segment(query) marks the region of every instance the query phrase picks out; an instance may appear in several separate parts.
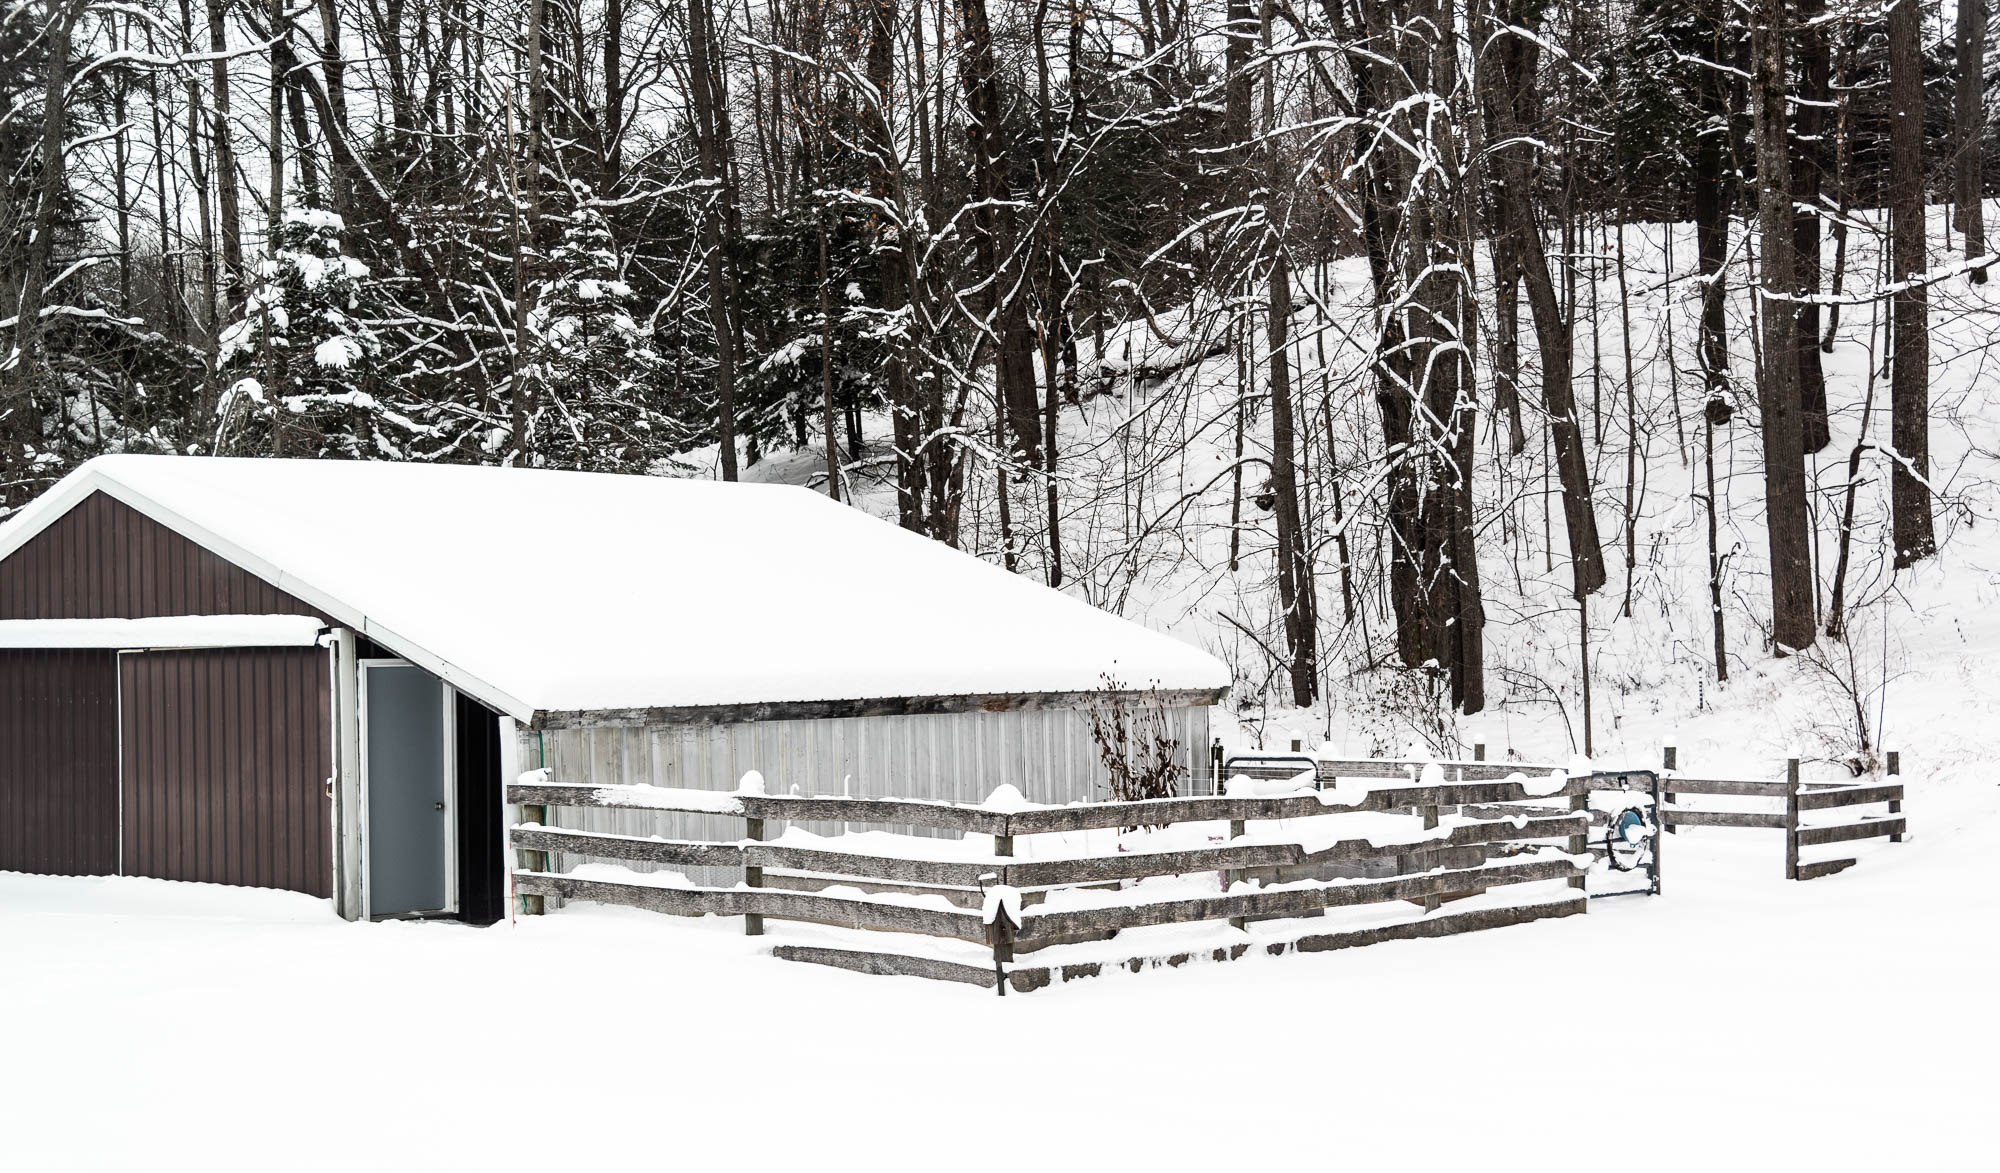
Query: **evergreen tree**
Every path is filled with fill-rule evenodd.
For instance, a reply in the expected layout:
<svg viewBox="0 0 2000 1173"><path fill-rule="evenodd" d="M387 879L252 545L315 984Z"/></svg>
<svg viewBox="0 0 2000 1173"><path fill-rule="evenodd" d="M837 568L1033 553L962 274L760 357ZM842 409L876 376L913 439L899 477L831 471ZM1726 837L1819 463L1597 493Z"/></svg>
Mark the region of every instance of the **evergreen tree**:
<svg viewBox="0 0 2000 1173"><path fill-rule="evenodd" d="M272 254L258 263L242 317L223 330L219 353L222 369L237 376L218 401L214 451L241 454L266 450L278 454L408 459L410 440L430 430L376 398L377 367L384 345L369 321L369 267L341 250L342 218L321 210L288 211Z"/></svg>
<svg viewBox="0 0 2000 1173"><path fill-rule="evenodd" d="M683 430L656 406L654 388L662 362L647 333L627 308L634 293L623 277L613 237L603 217L580 198L563 223L560 243L552 250L530 319L532 359L525 372L535 387L532 450L538 463L559 467L624 472L643 471L672 452L684 439Z"/></svg>

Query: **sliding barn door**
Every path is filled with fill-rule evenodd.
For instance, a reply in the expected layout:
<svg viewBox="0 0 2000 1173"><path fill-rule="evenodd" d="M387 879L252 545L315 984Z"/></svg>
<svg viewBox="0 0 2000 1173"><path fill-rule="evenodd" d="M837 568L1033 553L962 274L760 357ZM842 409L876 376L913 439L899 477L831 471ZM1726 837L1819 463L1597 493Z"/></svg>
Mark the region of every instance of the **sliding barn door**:
<svg viewBox="0 0 2000 1173"><path fill-rule="evenodd" d="M93 650L0 650L0 870L59 875L110 875L118 871L118 832L117 673L115 652Z"/></svg>
<svg viewBox="0 0 2000 1173"><path fill-rule="evenodd" d="M317 647L125 653L119 657L125 875L286 889L325 898L331 895L330 807L331 739L328 653Z"/></svg>

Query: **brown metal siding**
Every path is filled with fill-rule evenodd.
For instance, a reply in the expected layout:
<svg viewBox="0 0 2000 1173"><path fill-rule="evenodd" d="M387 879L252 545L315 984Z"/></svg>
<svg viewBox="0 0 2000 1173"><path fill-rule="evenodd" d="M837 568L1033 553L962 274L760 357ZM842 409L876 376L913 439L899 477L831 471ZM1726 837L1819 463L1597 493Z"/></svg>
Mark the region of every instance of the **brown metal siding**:
<svg viewBox="0 0 2000 1173"><path fill-rule="evenodd" d="M286 889L326 898L331 895L330 801L325 788L331 769L330 681L327 654L322 648L285 648L155 652L120 656L126 875Z"/></svg>
<svg viewBox="0 0 2000 1173"><path fill-rule="evenodd" d="M148 618L166 616L230 614L315 614L315 610L269 583L99 491L87 497L4 560L0 560L0 619L57 618Z"/></svg>
<svg viewBox="0 0 2000 1173"><path fill-rule="evenodd" d="M67 875L108 875L118 870L117 672L114 653L102 651L44 651L0 650L0 870Z"/></svg>

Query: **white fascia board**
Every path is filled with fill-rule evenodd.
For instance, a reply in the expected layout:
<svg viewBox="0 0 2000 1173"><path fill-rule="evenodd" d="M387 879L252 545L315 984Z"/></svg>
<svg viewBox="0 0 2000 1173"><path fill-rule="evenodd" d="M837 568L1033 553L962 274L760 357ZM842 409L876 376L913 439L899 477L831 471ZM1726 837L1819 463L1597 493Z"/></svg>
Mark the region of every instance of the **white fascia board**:
<svg viewBox="0 0 2000 1173"><path fill-rule="evenodd" d="M61 517L93 491L104 486L106 481L97 470L85 465L64 478L46 492L14 513L0 529L0 560L10 556Z"/></svg>
<svg viewBox="0 0 2000 1173"><path fill-rule="evenodd" d="M5 559L93 491L100 491L319 610L332 623L348 626L465 692L523 723L533 719L534 707L456 667L440 657L379 626L372 626L365 615L321 590L154 501L121 482L86 467L23 510L0 543L0 559Z"/></svg>

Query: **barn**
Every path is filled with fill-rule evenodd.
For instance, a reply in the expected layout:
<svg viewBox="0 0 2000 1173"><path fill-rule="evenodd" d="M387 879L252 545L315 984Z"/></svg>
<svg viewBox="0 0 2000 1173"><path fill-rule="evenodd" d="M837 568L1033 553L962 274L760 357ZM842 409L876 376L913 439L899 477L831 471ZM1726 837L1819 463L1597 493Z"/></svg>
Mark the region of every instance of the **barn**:
<svg viewBox="0 0 2000 1173"><path fill-rule="evenodd" d="M547 766L569 781L729 790L754 769L772 792L978 801L1003 782L1044 803L1102 797L1103 766L1088 720L1093 705L1144 703L1176 745L1190 789L1207 789L1208 710L1230 683L1226 667L1202 651L800 488L553 471L395 463L113 455L90 460L0 527L0 870L69 875L125 875L288 889L331 900L341 917L436 917L487 924L507 914L504 779ZM681 822L636 829L685 837L740 835Z"/></svg>

